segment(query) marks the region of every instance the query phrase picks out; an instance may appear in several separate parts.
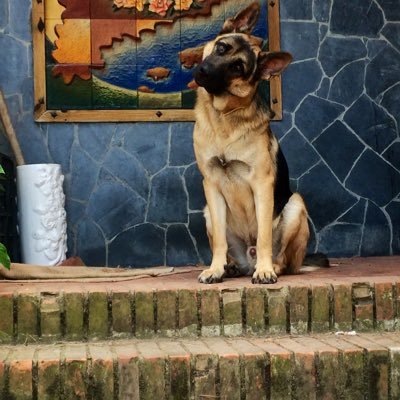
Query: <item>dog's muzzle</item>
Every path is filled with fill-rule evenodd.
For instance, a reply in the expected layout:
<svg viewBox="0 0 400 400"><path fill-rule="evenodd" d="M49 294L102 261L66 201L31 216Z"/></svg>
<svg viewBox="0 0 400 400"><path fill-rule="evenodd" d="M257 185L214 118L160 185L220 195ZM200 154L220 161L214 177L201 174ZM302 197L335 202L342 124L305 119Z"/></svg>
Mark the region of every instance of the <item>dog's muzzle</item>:
<svg viewBox="0 0 400 400"><path fill-rule="evenodd" d="M211 63L206 59L197 66L194 72L194 78L196 82L199 86L204 87L210 94L217 95L222 93L225 89L225 77L223 71L219 68L217 68Z"/></svg>

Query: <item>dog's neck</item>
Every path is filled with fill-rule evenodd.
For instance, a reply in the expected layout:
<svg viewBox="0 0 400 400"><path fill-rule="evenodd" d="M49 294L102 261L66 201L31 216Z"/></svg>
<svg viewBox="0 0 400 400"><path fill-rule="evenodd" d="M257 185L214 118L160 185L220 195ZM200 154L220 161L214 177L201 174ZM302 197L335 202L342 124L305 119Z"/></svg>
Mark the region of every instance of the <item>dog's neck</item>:
<svg viewBox="0 0 400 400"><path fill-rule="evenodd" d="M252 103L253 98L253 94L250 95L244 98L237 97L229 93L223 94L218 96L210 95L214 109L220 113L225 116L231 115L237 111L245 109L249 107Z"/></svg>

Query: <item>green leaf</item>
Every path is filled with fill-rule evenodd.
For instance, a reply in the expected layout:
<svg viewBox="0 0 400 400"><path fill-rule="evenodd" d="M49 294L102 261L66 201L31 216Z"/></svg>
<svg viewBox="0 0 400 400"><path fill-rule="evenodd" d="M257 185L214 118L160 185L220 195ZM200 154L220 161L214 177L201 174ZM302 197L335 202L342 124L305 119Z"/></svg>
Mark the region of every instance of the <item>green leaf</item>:
<svg viewBox="0 0 400 400"><path fill-rule="evenodd" d="M11 262L6 248L1 242L0 245L0 264L4 264L2 265L9 270L11 266Z"/></svg>
<svg viewBox="0 0 400 400"><path fill-rule="evenodd" d="M5 174L5 172L2 166L0 164L0 174Z"/></svg>

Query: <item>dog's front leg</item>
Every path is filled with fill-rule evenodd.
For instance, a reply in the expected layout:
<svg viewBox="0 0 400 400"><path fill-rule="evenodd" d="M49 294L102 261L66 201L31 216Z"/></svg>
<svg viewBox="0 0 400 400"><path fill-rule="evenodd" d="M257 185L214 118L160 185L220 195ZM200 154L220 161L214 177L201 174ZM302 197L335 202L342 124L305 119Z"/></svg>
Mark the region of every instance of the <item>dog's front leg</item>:
<svg viewBox="0 0 400 400"><path fill-rule="evenodd" d="M202 272L199 276L199 282L204 283L212 283L221 282L224 271L224 267L227 261L227 251L226 228L226 204L223 196L216 185L211 182L204 180L203 184L205 195L211 218L212 232L212 253L213 251L212 262L210 268Z"/></svg>
<svg viewBox="0 0 400 400"><path fill-rule="evenodd" d="M277 280L277 276L274 270L272 258L272 226L274 202L273 191L273 179L269 177L266 179L256 181L252 188L253 190L255 204L258 229L257 236L257 261L254 274L253 273L252 283L261 283L266 284L275 283Z"/></svg>

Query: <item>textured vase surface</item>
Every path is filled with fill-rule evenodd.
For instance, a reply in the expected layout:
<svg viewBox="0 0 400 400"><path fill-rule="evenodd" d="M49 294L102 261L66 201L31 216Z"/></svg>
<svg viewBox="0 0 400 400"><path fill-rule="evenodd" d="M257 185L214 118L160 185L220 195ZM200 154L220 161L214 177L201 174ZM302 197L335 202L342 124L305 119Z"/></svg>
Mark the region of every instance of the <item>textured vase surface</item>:
<svg viewBox="0 0 400 400"><path fill-rule="evenodd" d="M65 198L63 191L63 185L64 177L61 172L61 166L57 164L31 164L17 167L17 187L18 197L19 227L21 242L21 249L22 261L25 263L41 265L57 265L66 258L67 244Z"/></svg>

